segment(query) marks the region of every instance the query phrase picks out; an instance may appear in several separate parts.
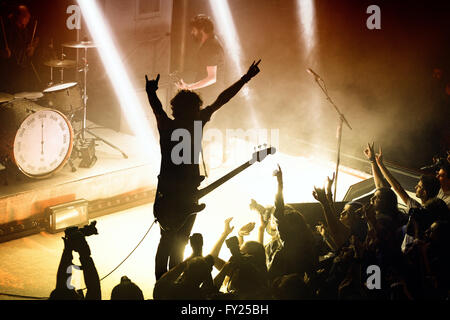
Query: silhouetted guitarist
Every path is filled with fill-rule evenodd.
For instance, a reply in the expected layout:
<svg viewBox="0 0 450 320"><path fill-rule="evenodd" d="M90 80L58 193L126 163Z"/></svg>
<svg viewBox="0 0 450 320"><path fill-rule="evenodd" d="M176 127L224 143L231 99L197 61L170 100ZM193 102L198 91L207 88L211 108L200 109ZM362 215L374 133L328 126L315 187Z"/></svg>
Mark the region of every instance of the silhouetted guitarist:
<svg viewBox="0 0 450 320"><path fill-rule="evenodd" d="M183 261L184 249L188 241L196 216L195 214L189 215L186 220L187 213L198 212L204 209L205 204L198 204L195 195L198 187L203 179L200 175L198 163L201 143L201 131L199 136L198 127L202 129L210 119L213 113L234 97L249 80L259 73L258 62L252 64L245 75L239 80L221 93L213 103L201 110L201 106L203 102L197 93L187 90L180 90L171 101L173 119L169 118L156 94L158 87L159 75L153 80L149 80L146 75L146 89L151 107L155 115L160 136L161 164L154 206L154 214L160 225L161 236L155 260L155 271L156 279L160 278L168 269L173 267ZM183 133L189 133L189 141L183 141ZM196 127L196 135L194 135L194 127Z"/></svg>

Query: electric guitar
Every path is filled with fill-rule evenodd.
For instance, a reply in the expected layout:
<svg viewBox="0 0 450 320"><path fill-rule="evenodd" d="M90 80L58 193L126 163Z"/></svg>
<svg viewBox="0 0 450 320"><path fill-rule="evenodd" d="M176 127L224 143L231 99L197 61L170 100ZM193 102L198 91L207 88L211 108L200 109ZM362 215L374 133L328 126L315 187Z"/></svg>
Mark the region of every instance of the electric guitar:
<svg viewBox="0 0 450 320"><path fill-rule="evenodd" d="M273 146L262 150L257 151L253 154L251 159L202 189L198 190L200 183L204 180L205 176L200 176L198 180L192 181L191 185L192 189L188 188L183 188L179 195L177 192L169 192L165 194L158 192L155 199L154 210L154 215L163 230L169 231L180 229L186 221L188 217L201 211L206 207L198 204L198 200L205 196L235 176L249 167L254 163L263 161L267 155L271 155L276 153L276 150Z"/></svg>

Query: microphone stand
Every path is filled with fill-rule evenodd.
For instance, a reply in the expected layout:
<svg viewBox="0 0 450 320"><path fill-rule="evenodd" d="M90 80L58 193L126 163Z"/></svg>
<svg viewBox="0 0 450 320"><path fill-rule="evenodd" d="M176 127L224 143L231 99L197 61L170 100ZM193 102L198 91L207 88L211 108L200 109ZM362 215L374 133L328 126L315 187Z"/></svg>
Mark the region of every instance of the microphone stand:
<svg viewBox="0 0 450 320"><path fill-rule="evenodd" d="M337 188L338 174L340 162L340 153L341 149L342 133L343 124L345 121L345 123L351 131L352 129L350 125L345 116L339 109L328 94L326 86L324 82L319 76L315 75L314 76L315 80L318 85L324 93L326 97L327 101L328 101L332 104L339 116L339 123L337 129L338 138L337 154L336 167L334 191L333 200L335 203L336 199L336 192ZM320 79L323 83L323 87L319 81Z"/></svg>

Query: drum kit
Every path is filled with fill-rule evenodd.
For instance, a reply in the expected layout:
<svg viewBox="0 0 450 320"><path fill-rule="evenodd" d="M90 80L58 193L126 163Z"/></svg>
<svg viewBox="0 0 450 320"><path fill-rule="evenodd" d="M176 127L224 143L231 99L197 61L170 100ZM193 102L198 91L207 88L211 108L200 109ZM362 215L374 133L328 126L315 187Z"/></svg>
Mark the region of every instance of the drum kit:
<svg viewBox="0 0 450 320"><path fill-rule="evenodd" d="M75 60L65 60L63 53L60 59L47 60L44 64L51 68L50 77L50 82L47 88L41 92L23 92L15 94L0 93L0 163L4 164L6 168L16 168L27 177L39 179L49 177L68 163L71 167L72 172L77 171L71 159L83 156L80 167L90 167L96 162L95 151L95 141L101 141L120 152L125 159L129 157L116 146L90 131L87 127L87 76L88 72L87 49L97 47L93 42L89 41L63 43L62 47L85 50L80 68ZM64 82L64 70L79 67L78 71L84 73L82 89L78 82ZM58 69L60 73L60 83L54 84L53 69ZM86 163L84 155L87 148L92 158ZM90 139L86 138L86 133L94 137ZM81 122L81 128L74 130L75 127L80 127L79 122Z"/></svg>

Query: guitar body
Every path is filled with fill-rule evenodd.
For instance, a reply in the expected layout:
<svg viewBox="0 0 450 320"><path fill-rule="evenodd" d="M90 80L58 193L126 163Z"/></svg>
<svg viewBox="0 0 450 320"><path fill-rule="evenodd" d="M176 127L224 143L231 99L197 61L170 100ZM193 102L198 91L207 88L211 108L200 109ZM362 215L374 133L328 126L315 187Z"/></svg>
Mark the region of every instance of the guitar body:
<svg viewBox="0 0 450 320"><path fill-rule="evenodd" d="M188 217L204 209L204 205L203 207L198 206L197 189L204 177L199 177L199 179L183 183L179 181L173 182L168 187L168 180L163 182L164 187L158 186L153 209L154 215L163 230L168 231L179 230L183 225Z"/></svg>
<svg viewBox="0 0 450 320"><path fill-rule="evenodd" d="M199 191L198 188L205 177L201 176L192 178L187 181L181 181L177 180L169 181L160 178L154 205L154 215L163 230L168 231L178 231L184 224L189 216L201 211L205 208L205 205L199 205L198 200L253 164L253 163L262 161L267 156L276 152L275 148L271 147L254 153L251 159L222 177Z"/></svg>

